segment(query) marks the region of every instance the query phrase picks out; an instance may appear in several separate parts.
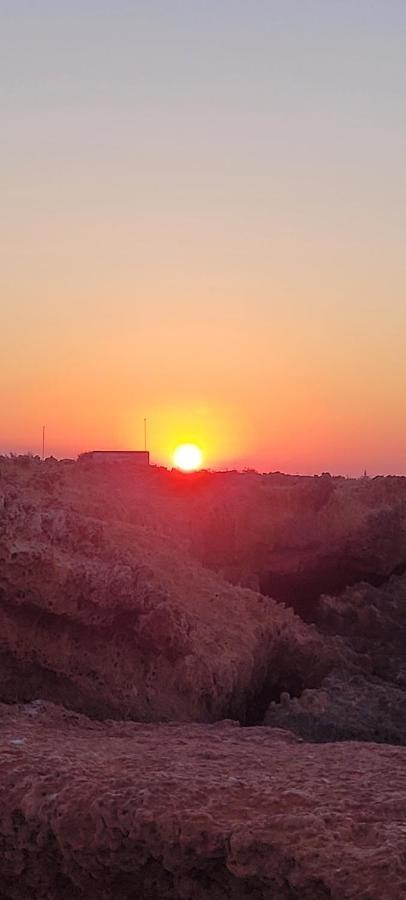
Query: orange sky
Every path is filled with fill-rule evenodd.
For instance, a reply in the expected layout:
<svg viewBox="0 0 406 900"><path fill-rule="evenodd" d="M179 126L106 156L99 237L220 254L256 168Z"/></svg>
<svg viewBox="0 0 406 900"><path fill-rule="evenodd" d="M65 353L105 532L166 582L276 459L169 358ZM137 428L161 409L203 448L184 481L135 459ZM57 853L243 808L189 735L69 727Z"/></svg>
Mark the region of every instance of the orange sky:
<svg viewBox="0 0 406 900"><path fill-rule="evenodd" d="M143 417L148 417L148 442L154 462L170 464L173 447L186 440L201 444L208 467L253 466L266 471L406 472L405 358L404 353L406 318L404 248L406 216L404 108L406 73L401 34L406 24L405 8L399 3L361 11L348 2L293 4L198 3L193 12L184 4L138 3L101 4L97 13L76 2L54 5L44 0L31 9L5 2L1 35L3 111L0 312L2 346L0 401L1 449L40 452L42 423L47 423L47 452L63 456L94 448L143 447Z"/></svg>

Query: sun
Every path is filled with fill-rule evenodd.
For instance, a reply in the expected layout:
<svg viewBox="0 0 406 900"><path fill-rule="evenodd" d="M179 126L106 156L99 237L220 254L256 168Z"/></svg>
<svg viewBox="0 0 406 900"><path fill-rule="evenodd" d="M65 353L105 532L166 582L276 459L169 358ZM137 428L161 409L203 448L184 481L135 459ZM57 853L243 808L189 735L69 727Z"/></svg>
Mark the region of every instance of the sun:
<svg viewBox="0 0 406 900"><path fill-rule="evenodd" d="M189 443L178 445L173 454L173 462L175 467L185 472L192 472L201 468L203 460L203 454L201 450L197 445Z"/></svg>

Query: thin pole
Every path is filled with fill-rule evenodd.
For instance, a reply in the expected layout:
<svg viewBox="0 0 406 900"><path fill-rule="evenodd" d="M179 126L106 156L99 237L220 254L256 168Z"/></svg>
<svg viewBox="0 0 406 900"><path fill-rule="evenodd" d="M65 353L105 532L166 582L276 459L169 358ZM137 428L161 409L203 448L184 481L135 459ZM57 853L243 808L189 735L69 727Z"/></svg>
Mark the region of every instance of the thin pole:
<svg viewBox="0 0 406 900"><path fill-rule="evenodd" d="M45 425L43 425L42 430L42 458L44 461L45 457Z"/></svg>
<svg viewBox="0 0 406 900"><path fill-rule="evenodd" d="M147 420L148 419L144 418L144 451L148 450L147 449Z"/></svg>

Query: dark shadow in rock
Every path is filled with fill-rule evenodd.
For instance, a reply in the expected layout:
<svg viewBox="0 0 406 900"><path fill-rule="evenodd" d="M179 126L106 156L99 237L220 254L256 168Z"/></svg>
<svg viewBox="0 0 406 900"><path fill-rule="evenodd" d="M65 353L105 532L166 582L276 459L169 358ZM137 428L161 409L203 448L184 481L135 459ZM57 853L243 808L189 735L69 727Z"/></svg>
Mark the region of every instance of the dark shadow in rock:
<svg viewBox="0 0 406 900"><path fill-rule="evenodd" d="M402 575L406 570L406 562L399 563L393 571L384 574L371 568L366 568L360 565L358 561L353 561L343 558L325 558L315 566L301 569L293 572L269 571L258 576L260 592L288 605L306 621L313 622L318 620L320 597L325 594L337 595L347 588L364 581L374 587L379 587L386 583L392 575Z"/></svg>

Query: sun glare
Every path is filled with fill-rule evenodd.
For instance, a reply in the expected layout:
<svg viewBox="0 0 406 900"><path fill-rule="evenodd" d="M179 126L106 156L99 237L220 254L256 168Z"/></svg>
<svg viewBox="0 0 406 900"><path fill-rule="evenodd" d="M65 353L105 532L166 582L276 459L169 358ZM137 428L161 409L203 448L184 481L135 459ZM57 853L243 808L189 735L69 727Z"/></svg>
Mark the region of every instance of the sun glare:
<svg viewBox="0 0 406 900"><path fill-rule="evenodd" d="M191 472L200 469L203 461L203 455L201 450L196 444L182 444L177 447L174 452L173 457L174 466L184 472Z"/></svg>

